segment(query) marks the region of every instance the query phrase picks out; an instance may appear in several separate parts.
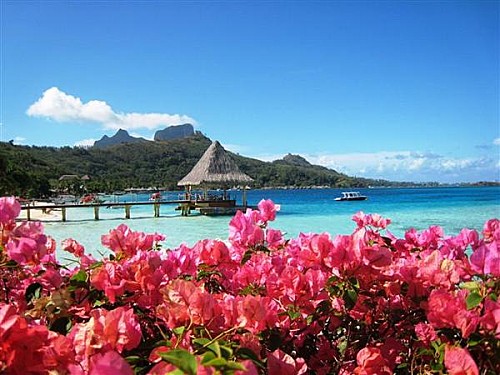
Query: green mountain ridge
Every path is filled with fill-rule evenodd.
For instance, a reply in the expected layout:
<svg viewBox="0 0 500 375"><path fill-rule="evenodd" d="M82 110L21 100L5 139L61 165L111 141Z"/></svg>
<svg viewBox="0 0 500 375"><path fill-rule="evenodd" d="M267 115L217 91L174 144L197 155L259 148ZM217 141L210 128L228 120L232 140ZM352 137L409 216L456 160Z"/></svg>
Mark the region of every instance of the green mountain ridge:
<svg viewBox="0 0 500 375"><path fill-rule="evenodd" d="M134 143L127 143L101 148L95 147L87 148L75 147L23 146L0 142L0 192L4 195L13 194L26 197L38 197L50 195L54 190L67 188L74 193L93 192L109 192L135 187L153 188L169 190L178 189L177 182L188 173L211 143L210 139L200 133L188 137L166 141L146 141ZM387 181L351 177L322 166L312 165L299 155L287 155L283 159L270 162L266 162L230 153L242 171L254 179L253 188L292 187L343 187L391 186L395 184ZM62 175L90 176L90 180L60 181Z"/></svg>

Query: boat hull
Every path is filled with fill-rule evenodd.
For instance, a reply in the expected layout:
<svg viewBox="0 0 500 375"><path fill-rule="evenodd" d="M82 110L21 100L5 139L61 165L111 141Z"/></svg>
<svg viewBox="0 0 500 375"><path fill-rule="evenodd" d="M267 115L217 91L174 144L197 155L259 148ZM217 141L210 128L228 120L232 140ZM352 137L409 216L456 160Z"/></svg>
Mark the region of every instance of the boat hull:
<svg viewBox="0 0 500 375"><path fill-rule="evenodd" d="M360 201L368 199L366 198L368 197L361 196L360 197L344 198L335 198L336 201Z"/></svg>

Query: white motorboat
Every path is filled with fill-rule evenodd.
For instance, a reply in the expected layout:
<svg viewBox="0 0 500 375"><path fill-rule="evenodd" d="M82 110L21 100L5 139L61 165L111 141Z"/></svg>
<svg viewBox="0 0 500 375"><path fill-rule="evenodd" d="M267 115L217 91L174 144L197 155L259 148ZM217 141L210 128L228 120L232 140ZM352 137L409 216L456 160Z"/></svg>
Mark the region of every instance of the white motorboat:
<svg viewBox="0 0 500 375"><path fill-rule="evenodd" d="M342 192L341 195L343 196L334 198L334 200L339 201L351 201L366 200L368 197L364 195L361 195L360 192L352 191L349 192Z"/></svg>

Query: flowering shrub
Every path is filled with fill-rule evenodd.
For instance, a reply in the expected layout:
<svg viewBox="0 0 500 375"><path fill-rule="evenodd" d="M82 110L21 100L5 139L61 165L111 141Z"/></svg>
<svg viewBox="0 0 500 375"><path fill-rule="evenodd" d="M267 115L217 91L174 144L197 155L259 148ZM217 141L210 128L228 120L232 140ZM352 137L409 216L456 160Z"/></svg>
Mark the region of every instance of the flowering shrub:
<svg viewBox="0 0 500 375"><path fill-rule="evenodd" d="M444 374L500 374L500 221L494 218L486 223L481 238L477 232L464 229L456 237L445 237L441 228L432 227L421 232L409 230L403 238L397 238L386 230L391 220L361 212L352 217L357 226L351 235L303 234L293 239L285 239L281 232L267 226L275 217L277 207L270 201L261 201L258 210L237 213L229 223L229 241L203 240L190 247L183 245L171 250L161 248L162 235L135 232L123 224L102 237L102 242L114 255L96 261L75 239L63 240L63 248L79 260L74 268L63 266L56 261L54 240L43 234L42 223L14 221L21 210L15 198L0 198L0 372L10 374L183 374Z"/></svg>

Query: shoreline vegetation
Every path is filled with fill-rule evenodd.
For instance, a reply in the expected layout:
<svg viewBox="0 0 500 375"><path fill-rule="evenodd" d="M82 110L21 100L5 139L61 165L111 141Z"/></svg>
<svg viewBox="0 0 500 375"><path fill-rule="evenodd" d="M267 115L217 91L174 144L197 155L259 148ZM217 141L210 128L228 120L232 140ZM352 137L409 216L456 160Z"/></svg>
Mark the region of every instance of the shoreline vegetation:
<svg viewBox="0 0 500 375"><path fill-rule="evenodd" d="M80 196L87 193L123 191L136 186L148 186L163 191L173 191L178 189L177 184L194 166L212 142L202 134L195 135L175 140L119 144L104 148L22 146L0 141L0 192L4 195L12 195L33 199L52 196L63 192ZM350 176L322 166L312 164L299 155L288 154L281 159L270 162L262 161L227 152L242 172L253 178L252 189L300 189L333 188L347 189L377 187L418 187L441 186L500 186L499 181L456 184L442 184L435 182L416 183L412 182L399 182Z"/></svg>

